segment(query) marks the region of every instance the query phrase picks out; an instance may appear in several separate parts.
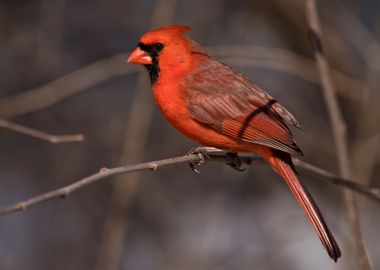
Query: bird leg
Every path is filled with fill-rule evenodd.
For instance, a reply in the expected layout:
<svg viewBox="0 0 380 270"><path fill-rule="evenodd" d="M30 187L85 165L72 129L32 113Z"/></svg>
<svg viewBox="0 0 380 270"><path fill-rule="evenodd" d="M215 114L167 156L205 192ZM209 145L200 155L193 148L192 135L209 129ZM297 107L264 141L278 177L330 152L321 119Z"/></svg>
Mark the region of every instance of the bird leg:
<svg viewBox="0 0 380 270"><path fill-rule="evenodd" d="M246 170L245 168L241 168L242 164L242 163L237 153L235 152L227 152L226 155L228 159L225 163L227 165L236 170L241 172Z"/></svg>

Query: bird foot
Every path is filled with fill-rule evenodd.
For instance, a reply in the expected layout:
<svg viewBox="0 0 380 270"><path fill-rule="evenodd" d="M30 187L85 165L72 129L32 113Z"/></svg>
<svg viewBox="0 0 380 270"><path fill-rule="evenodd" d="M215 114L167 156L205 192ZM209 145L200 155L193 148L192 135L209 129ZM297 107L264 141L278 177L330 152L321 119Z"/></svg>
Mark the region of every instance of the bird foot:
<svg viewBox="0 0 380 270"><path fill-rule="evenodd" d="M241 168L242 164L242 163L237 153L231 152L226 153L226 155L228 158L228 159L225 163L225 164L238 171L241 172L246 170L245 168Z"/></svg>
<svg viewBox="0 0 380 270"><path fill-rule="evenodd" d="M201 173L200 172L196 167L198 167L203 165L206 163L206 159L211 157L208 154L211 152L218 152L222 151L222 150L212 147L196 147L189 150L188 154L197 155L201 156L200 157L200 160L196 162L190 162L189 165L192 170L197 173Z"/></svg>

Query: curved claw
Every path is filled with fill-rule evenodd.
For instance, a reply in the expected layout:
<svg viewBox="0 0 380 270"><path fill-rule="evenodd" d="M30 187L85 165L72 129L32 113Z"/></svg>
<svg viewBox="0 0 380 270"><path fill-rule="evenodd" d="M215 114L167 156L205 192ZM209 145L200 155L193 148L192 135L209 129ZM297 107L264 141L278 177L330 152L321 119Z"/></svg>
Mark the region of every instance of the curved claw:
<svg viewBox="0 0 380 270"><path fill-rule="evenodd" d="M201 173L200 172L196 167L195 169L195 164L193 163L189 163L189 165L193 172L197 173Z"/></svg>
<svg viewBox="0 0 380 270"><path fill-rule="evenodd" d="M225 154L229 159L225 164L238 171L241 172L246 170L246 168L241 168L242 164L242 163L237 153L229 152Z"/></svg>

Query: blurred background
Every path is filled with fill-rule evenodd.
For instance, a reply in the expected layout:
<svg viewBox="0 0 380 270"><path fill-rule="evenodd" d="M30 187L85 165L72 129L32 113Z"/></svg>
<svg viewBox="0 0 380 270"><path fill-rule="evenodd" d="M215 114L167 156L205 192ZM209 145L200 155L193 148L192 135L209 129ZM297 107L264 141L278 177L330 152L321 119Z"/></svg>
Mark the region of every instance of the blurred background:
<svg viewBox="0 0 380 270"><path fill-rule="evenodd" d="M299 120L306 132L295 131L296 140L305 153L304 160L333 172L338 172L332 133L313 59L302 0L264 0L206 1L160 0L156 1L102 0L0 0L0 117L25 126L53 134L84 134L86 141L54 144L5 129L0 129L0 205L4 206L73 182L97 171L102 168L181 155L197 145L178 134L166 121L153 103L148 77L143 68L126 64L128 53L134 49L140 36L150 29L170 24L190 25L194 30L188 34L207 48L209 52L240 71L286 106ZM329 259L300 208L281 179L265 164L253 164L244 172L237 172L222 164L209 163L196 174L185 164L163 168L157 171L113 177L82 189L65 200L50 201L21 212L0 217L0 269L144 269L357 269L357 260L341 188L327 183L316 177L300 172L300 177L313 195L341 246L343 257L336 265ZM380 76L380 0L330 0L317 2L324 35L326 52L348 128L351 164L354 178L366 185L379 186ZM380 268L380 205L358 194L360 223L366 248L374 269Z"/></svg>

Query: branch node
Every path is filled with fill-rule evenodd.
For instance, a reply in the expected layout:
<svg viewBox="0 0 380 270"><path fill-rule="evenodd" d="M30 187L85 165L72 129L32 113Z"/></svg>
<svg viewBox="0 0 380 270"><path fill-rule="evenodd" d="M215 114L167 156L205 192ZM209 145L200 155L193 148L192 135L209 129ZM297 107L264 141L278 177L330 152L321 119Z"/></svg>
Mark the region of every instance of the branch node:
<svg viewBox="0 0 380 270"><path fill-rule="evenodd" d="M99 172L102 173L107 172L109 169L107 167L103 167L101 168L100 168Z"/></svg>
<svg viewBox="0 0 380 270"><path fill-rule="evenodd" d="M64 199L68 197L69 196L71 191L69 189L65 188L63 188L61 193L60 196L60 197Z"/></svg>
<svg viewBox="0 0 380 270"><path fill-rule="evenodd" d="M27 207L28 206L24 203L20 203L15 207L16 209L16 211L24 211Z"/></svg>
<svg viewBox="0 0 380 270"><path fill-rule="evenodd" d="M76 139L79 143L80 142L85 140L85 135L81 134L77 134L79 135L76 135Z"/></svg>
<svg viewBox="0 0 380 270"><path fill-rule="evenodd" d="M148 165L148 169L152 171L155 171L158 167L159 166L155 163L152 163Z"/></svg>

